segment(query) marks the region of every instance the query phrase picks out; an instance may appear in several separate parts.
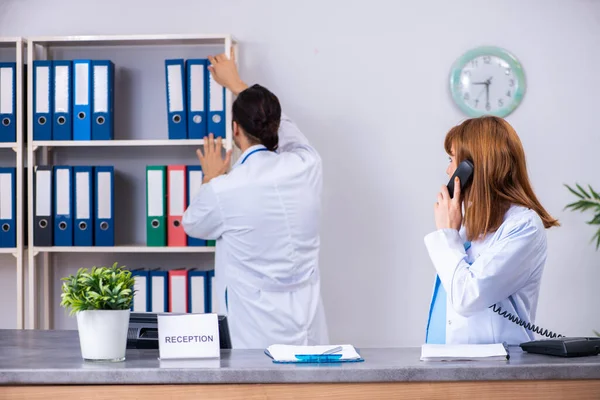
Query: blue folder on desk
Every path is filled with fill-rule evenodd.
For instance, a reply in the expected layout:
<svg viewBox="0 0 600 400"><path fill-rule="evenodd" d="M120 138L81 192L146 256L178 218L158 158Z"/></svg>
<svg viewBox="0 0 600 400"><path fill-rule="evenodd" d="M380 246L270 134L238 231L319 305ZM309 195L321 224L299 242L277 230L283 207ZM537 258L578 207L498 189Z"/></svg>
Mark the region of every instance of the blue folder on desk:
<svg viewBox="0 0 600 400"><path fill-rule="evenodd" d="M0 142L16 142L16 63L11 62L9 63L0 63Z"/></svg>
<svg viewBox="0 0 600 400"><path fill-rule="evenodd" d="M271 358L274 363L332 363L355 362L362 362L364 360L352 345L304 346L282 345L275 344L270 346L265 350L265 354Z"/></svg>

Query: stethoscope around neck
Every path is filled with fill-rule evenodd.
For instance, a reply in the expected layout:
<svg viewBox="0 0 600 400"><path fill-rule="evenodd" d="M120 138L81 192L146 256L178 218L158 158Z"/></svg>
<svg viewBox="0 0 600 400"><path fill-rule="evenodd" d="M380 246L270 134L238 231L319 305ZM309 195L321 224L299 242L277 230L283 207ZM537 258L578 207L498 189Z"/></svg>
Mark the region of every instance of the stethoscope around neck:
<svg viewBox="0 0 600 400"><path fill-rule="evenodd" d="M244 164L244 163L249 157L255 153L263 151L268 151L268 149L266 148L259 148L257 149L256 149L247 154L243 159L240 164Z"/></svg>

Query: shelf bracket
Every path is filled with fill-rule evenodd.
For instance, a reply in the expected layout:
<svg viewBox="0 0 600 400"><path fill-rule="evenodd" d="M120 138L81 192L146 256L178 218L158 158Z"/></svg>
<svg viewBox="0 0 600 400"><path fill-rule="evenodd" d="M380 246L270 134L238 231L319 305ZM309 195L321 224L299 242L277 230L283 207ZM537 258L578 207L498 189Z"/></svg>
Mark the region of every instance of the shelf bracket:
<svg viewBox="0 0 600 400"><path fill-rule="evenodd" d="M12 147L12 149L16 154L18 152L18 148L16 147Z"/></svg>
<svg viewBox="0 0 600 400"><path fill-rule="evenodd" d="M33 255L34 257L38 255L39 253L39 251L37 250L33 250Z"/></svg>
<svg viewBox="0 0 600 400"><path fill-rule="evenodd" d="M12 252L14 253L11 253L13 257L18 258L18 253L16 252Z"/></svg>
<svg viewBox="0 0 600 400"><path fill-rule="evenodd" d="M35 145L32 147L32 151L34 152L37 151L39 146Z"/></svg>

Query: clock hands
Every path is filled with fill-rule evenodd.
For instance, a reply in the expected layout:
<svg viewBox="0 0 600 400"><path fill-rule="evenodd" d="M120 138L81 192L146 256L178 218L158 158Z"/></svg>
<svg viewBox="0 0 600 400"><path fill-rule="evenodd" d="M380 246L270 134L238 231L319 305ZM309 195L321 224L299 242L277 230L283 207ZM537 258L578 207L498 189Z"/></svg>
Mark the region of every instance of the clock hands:
<svg viewBox="0 0 600 400"><path fill-rule="evenodd" d="M491 81L493 77L491 77L486 80L486 87L485 85L486 93L486 108L489 112L490 105L489 100L489 87L491 83Z"/></svg>
<svg viewBox="0 0 600 400"><path fill-rule="evenodd" d="M494 77L491 77L486 80L482 82L472 82L473 85L485 85L485 88L480 92L476 98L476 102L478 102L479 97L482 95L484 90L485 90L486 94L486 108L489 112L490 105L489 100L489 87L493 78Z"/></svg>

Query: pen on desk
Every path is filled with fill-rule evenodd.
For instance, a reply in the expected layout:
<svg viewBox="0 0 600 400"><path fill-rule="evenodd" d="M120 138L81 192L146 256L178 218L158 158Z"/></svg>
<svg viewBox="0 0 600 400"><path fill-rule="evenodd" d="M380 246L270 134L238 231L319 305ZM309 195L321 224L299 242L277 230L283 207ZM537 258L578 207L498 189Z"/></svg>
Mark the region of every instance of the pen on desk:
<svg viewBox="0 0 600 400"><path fill-rule="evenodd" d="M341 346L337 346L322 353L322 355L324 355L336 353L343 350L343 347Z"/></svg>

